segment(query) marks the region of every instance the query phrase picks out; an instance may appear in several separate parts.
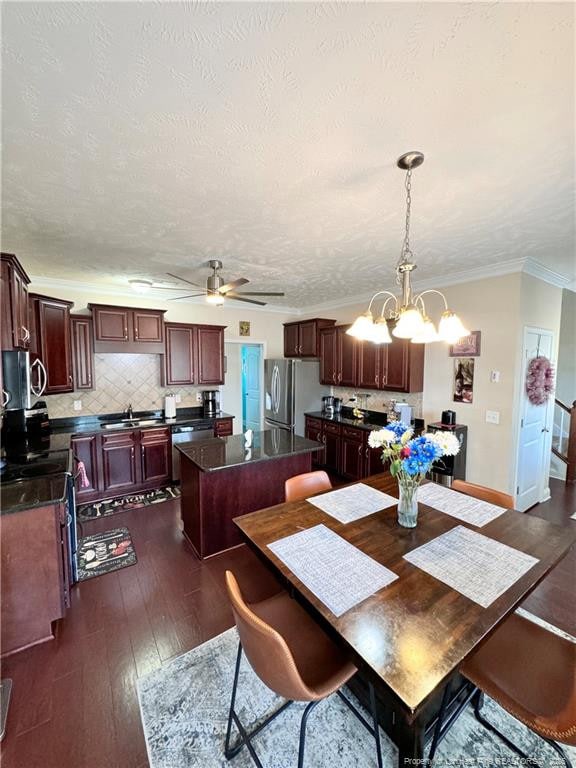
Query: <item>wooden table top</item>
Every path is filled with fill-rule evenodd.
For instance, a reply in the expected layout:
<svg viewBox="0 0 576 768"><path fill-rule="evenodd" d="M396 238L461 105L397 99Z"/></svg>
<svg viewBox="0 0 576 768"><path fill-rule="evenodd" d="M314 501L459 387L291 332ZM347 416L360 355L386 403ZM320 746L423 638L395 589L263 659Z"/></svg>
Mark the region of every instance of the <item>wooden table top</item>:
<svg viewBox="0 0 576 768"><path fill-rule="evenodd" d="M523 599L560 560L576 540L576 527L571 531L539 518L510 510L481 528L470 525L466 527L538 558L539 562L487 608L482 607L403 559L403 555L458 525L467 524L421 503L417 528L403 529L397 522L396 505L348 524L342 524L310 503L301 501L282 504L234 518L248 544L280 574L296 591L300 600L332 635L344 641L358 667L363 671L378 676L414 716L428 698L476 647ZM267 546L275 540L322 523L398 575L398 579L338 618L300 582ZM397 497L397 483L387 472L366 479L361 482Z"/></svg>

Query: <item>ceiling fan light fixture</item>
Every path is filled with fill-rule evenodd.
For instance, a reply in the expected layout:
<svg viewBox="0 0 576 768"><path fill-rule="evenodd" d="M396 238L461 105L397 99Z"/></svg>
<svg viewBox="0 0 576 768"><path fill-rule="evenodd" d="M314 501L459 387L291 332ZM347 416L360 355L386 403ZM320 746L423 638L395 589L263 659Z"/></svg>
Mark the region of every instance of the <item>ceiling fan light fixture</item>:
<svg viewBox="0 0 576 768"><path fill-rule="evenodd" d="M206 294L206 301L211 304L218 306L224 305L225 300L224 296L217 292L216 292Z"/></svg>
<svg viewBox="0 0 576 768"><path fill-rule="evenodd" d="M148 292L153 286L153 282L143 279L132 279L128 281L131 288L135 293L144 294Z"/></svg>
<svg viewBox="0 0 576 768"><path fill-rule="evenodd" d="M367 340L371 338L373 326L374 325L372 312L368 310L357 318L351 326L347 329L346 334L351 336L360 340Z"/></svg>
<svg viewBox="0 0 576 768"><path fill-rule="evenodd" d="M454 344L461 338L469 335L470 331L466 329L459 317L452 310L445 310L442 315L439 323L438 334L440 339L449 343Z"/></svg>

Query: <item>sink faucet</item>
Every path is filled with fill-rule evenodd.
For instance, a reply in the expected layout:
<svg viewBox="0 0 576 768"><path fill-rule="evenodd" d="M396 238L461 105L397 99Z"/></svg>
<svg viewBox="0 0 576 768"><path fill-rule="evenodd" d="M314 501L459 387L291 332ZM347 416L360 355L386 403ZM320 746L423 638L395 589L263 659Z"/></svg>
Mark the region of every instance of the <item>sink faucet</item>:
<svg viewBox="0 0 576 768"><path fill-rule="evenodd" d="M126 411L126 414L129 419L132 419L133 417L133 408L131 403L130 402Z"/></svg>

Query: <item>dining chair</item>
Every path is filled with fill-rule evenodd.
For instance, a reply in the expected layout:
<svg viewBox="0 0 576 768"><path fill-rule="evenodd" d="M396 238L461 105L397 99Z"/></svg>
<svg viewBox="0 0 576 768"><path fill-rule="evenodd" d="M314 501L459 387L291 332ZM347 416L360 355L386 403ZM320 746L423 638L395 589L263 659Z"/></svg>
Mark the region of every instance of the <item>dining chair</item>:
<svg viewBox="0 0 576 768"><path fill-rule="evenodd" d="M488 695L510 714L545 740L560 756L568 768L573 768L569 758L557 742L576 746L576 643L546 629L530 620L513 613L476 652L460 666L460 672L476 687L471 695L451 713L449 717L445 717L452 704L448 702L448 686L445 690L428 760L432 762L439 743L472 697L475 717L485 728L495 734L528 765L535 766L532 756L526 754L504 734L488 721L482 712L484 694Z"/></svg>
<svg viewBox="0 0 576 768"><path fill-rule="evenodd" d="M257 767L263 768L252 744L253 738L295 701L308 702L301 719L298 755L298 768L302 768L304 763L306 728L309 715L316 706L335 692L375 738L378 768L382 768L382 758L374 688L369 685L372 725L340 690L358 670L299 604L284 591L260 602L246 604L236 579L230 571L226 571L226 585L240 640L238 649L225 743L225 756L230 761L245 745ZM241 722L235 707L241 659L243 650L255 673L268 688L287 700L275 711L249 733ZM235 746L230 743L233 723L241 736Z"/></svg>
<svg viewBox="0 0 576 768"><path fill-rule="evenodd" d="M290 478L285 481L285 501L290 502L302 500L313 494L332 489L332 485L328 475L325 471L320 470L301 474Z"/></svg>
<svg viewBox="0 0 576 768"><path fill-rule="evenodd" d="M514 499L511 495L469 482L456 479L452 483L452 489L465 494L507 509L514 509Z"/></svg>

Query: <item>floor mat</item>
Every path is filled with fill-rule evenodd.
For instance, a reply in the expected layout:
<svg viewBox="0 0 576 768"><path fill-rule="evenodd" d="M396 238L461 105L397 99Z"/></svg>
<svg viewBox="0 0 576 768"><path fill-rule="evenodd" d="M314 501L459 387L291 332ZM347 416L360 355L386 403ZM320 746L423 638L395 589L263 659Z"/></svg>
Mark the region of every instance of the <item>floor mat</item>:
<svg viewBox="0 0 576 768"><path fill-rule="evenodd" d="M175 486L171 486L159 489L124 496L111 499L78 505L77 510L77 516L80 522L83 522L137 508L159 503L180 497L180 488Z"/></svg>
<svg viewBox="0 0 576 768"><path fill-rule="evenodd" d="M136 564L137 560L129 529L122 527L80 538L78 545L78 580L82 581Z"/></svg>

